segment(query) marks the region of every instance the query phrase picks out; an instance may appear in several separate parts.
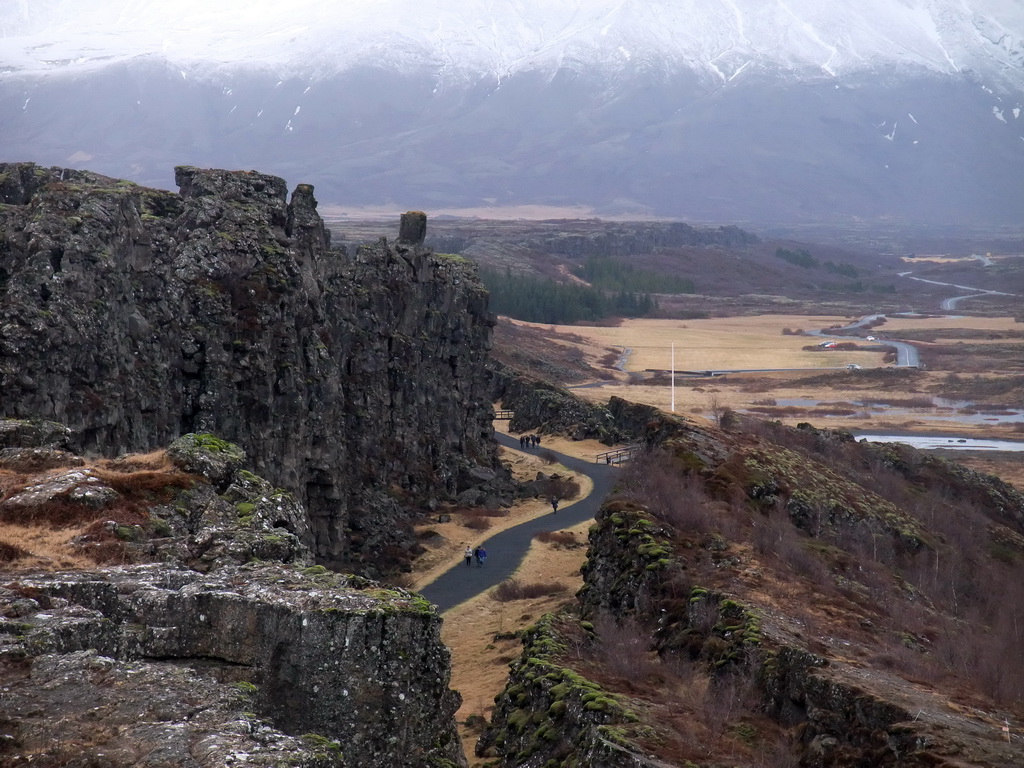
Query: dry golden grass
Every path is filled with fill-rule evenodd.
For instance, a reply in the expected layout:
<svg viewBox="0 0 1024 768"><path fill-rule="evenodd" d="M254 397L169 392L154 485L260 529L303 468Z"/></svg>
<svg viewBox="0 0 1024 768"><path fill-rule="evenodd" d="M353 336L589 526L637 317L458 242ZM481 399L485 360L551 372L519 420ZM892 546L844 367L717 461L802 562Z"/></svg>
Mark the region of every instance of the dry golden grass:
<svg viewBox="0 0 1024 768"><path fill-rule="evenodd" d="M517 573L520 579L530 582L558 582L566 585L566 591L560 595L502 603L485 593L458 606L445 614L442 639L452 652L452 687L461 693L463 702L457 716L461 738L470 766L481 766L484 761L473 758L473 751L480 729L464 726L466 719L474 715L489 718L493 710L493 698L505 687L508 674L508 664L520 654L519 640L497 640L494 635L511 632L528 627L544 614L558 609L572 602L574 593L583 585L579 570L586 557L586 548L568 549L535 541ZM574 533L577 539L585 541L590 522L566 529Z"/></svg>
<svg viewBox="0 0 1024 768"><path fill-rule="evenodd" d="M992 455L969 454L952 456L953 460L971 469L981 472L994 475L1013 486L1019 491L1024 492L1024 464L1019 457L1004 454Z"/></svg>
<svg viewBox="0 0 1024 768"><path fill-rule="evenodd" d="M700 320L630 319L615 327L554 326L559 332L576 335L590 342L591 348L583 351L591 358L600 359L608 347L631 349L626 369L635 372L651 369L667 370L671 368L671 346L675 343L675 366L677 370L811 368L840 367L854 362L866 368L883 365L883 353L874 351L804 351L803 347L818 343L813 337L782 335L783 328L818 329L848 323L850 319L830 316L761 315L752 317L713 318Z"/></svg>
<svg viewBox="0 0 1024 768"><path fill-rule="evenodd" d="M112 533L99 527L101 522L110 520L123 525L145 524L149 519L148 506L167 501L177 489L190 487L197 478L177 470L163 450L149 453L89 461L77 470L88 470L120 494L115 502L98 509L58 496L44 503L27 507L0 507L0 543L7 544L9 557L3 564L4 570L60 570L85 568L120 557L120 544ZM15 495L25 488L68 470L57 468L34 474L0 470L0 502ZM102 542L90 550L93 554L87 558L74 542L75 538L88 533L94 542ZM28 554L18 558L19 550Z"/></svg>
<svg viewBox="0 0 1024 768"><path fill-rule="evenodd" d="M923 254L912 257L900 257L903 262L910 264L921 262L944 263L942 264L976 262L976 260L968 256L962 256L958 257L939 254Z"/></svg>
<svg viewBox="0 0 1024 768"><path fill-rule="evenodd" d="M83 569L95 566L95 562L89 558L77 553L72 540L83 533L88 526L79 526L57 530L36 526L28 526L11 523L2 523L0 527L0 542L26 551L29 556L0 564L0 568L6 571Z"/></svg>
<svg viewBox="0 0 1024 768"><path fill-rule="evenodd" d="M890 317L884 325L880 326L877 330L883 333L890 330L925 330L948 329L963 329L997 331L1019 331L1024 330L1024 325L1015 322L1013 317L973 317L963 316L954 318L946 317L912 318Z"/></svg>
<svg viewBox="0 0 1024 768"><path fill-rule="evenodd" d="M586 357L598 362L610 346L633 349L626 369L636 372L649 368L664 370L670 368L670 343L676 343L676 370L842 366L853 361L867 368L882 366L883 353L863 351L804 352L800 347L815 343L814 337L781 335L784 328L818 329L849 322L850 318L819 315L761 315L700 320L630 319L615 327L556 326L557 331L586 341L579 346ZM849 404L867 398L900 398L936 389L946 372L925 372L915 383L915 392L892 391L891 385L852 382L848 389L804 385L802 381L815 373L780 372L776 373L730 374L727 379L678 377L675 392L675 412L706 420L716 402L718 407L742 411L764 399L821 401L821 407L794 414L764 414L792 425L805 420L822 427L878 431L891 430L1019 438L1010 425L994 426L962 420L955 412L929 409L918 414L894 409L890 417L870 413ZM612 395L670 411L672 400L671 387L628 383L624 374L597 387L575 390L579 396L603 405ZM879 330L931 330L945 328L996 331L1023 330L1012 318L952 318L892 319ZM759 379L757 391L748 390L746 382ZM854 413L836 414L827 411L838 409Z"/></svg>

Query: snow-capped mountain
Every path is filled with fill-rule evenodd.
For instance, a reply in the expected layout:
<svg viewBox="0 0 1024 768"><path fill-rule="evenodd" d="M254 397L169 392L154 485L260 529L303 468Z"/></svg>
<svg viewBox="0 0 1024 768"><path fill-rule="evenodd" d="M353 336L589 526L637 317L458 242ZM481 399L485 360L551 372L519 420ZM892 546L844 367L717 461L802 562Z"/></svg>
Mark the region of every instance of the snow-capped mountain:
<svg viewBox="0 0 1024 768"><path fill-rule="evenodd" d="M511 203L580 203L602 212L630 212L725 220L892 216L916 220L1019 221L1024 205L1024 3L1012 0L318 0L21 0L0 5L0 153L4 158L83 166L166 186L174 163L256 167L317 184L320 199L355 204L392 203L426 208Z"/></svg>
<svg viewBox="0 0 1024 768"><path fill-rule="evenodd" d="M185 67L206 63L256 65L294 74L331 75L377 56L393 67L433 65L439 77L497 75L569 65L583 68L618 69L636 57L659 66L690 68L726 82L752 67L837 77L893 66L945 73L969 72L1017 86L1024 85L1024 4L1010 0L973 0L971 4L938 0L787 0L348 0L338 3L310 0L275 1L139 0L24 0L0 14L3 33L0 56L7 68L29 73L85 70L140 56L156 56Z"/></svg>

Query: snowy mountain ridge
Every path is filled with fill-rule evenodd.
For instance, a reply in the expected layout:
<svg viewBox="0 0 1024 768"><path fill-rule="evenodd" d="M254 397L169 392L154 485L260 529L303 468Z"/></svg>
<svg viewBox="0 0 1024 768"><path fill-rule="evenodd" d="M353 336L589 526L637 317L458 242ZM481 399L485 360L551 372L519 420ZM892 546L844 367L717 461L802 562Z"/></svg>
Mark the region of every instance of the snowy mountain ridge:
<svg viewBox="0 0 1024 768"><path fill-rule="evenodd" d="M342 3L296 0L286 4L265 0L20 0L0 6L0 73L16 76L84 72L140 57L159 58L190 72L241 66L309 76L328 76L361 64L434 71L440 83L563 67L591 70L650 68L694 70L713 82L726 82L756 71L780 72L807 78L841 77L864 72L915 70L946 74L969 72L988 85L1013 91L1024 89L1024 3L1008 0L551 0L349 0Z"/></svg>

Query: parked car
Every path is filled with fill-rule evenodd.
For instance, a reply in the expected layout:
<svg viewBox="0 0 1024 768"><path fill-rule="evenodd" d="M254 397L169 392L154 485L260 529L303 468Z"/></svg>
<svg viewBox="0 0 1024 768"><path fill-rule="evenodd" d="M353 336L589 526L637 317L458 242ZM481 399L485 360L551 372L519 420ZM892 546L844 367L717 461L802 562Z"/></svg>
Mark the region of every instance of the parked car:
<svg viewBox="0 0 1024 768"><path fill-rule="evenodd" d="M862 366L858 364L854 363L849 363L845 365L848 370L861 370Z"/></svg>

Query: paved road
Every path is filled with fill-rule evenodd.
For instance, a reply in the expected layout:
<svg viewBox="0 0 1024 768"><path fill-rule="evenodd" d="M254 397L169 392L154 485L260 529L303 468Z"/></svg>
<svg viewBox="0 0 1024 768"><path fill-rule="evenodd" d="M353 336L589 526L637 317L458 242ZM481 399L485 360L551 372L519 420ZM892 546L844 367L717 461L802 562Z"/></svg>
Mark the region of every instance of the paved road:
<svg viewBox="0 0 1024 768"><path fill-rule="evenodd" d="M967 299L988 295L985 293L976 293L961 296L953 297L943 300L941 304L941 308L946 311L955 309L960 302Z"/></svg>
<svg viewBox="0 0 1024 768"><path fill-rule="evenodd" d="M920 359L918 350L910 343L886 339L880 339L875 342L881 346L887 346L894 349L897 354L896 367L920 367ZM835 330L848 330L861 329L880 318L885 318L884 314L874 314L865 317L856 322ZM804 331L808 335L835 339L841 341L849 341L851 337L831 335L827 333L828 329L814 330Z"/></svg>
<svg viewBox="0 0 1024 768"><path fill-rule="evenodd" d="M967 299L987 295L1015 297L1015 294L980 288L910 276L911 272L902 272L898 275L913 280L934 285L950 287L970 291L974 293L948 298L942 301L941 306L942 310L953 310L959 302ZM981 260L984 266L992 266L991 260L984 257L975 255L971 258Z"/></svg>
<svg viewBox="0 0 1024 768"><path fill-rule="evenodd" d="M603 501L610 493L621 470L615 465L597 464L552 451L564 466L591 478L594 484L592 492L584 499L560 508L557 514L547 514L496 534L483 543L488 553L485 567L479 568L474 564L467 568L462 561L420 591L422 595L436 605L442 613L509 578L521 563L535 534L542 531L550 531L572 526L593 518ZM496 438L500 444L519 450L518 439L497 433ZM547 450L542 444L536 451Z"/></svg>

